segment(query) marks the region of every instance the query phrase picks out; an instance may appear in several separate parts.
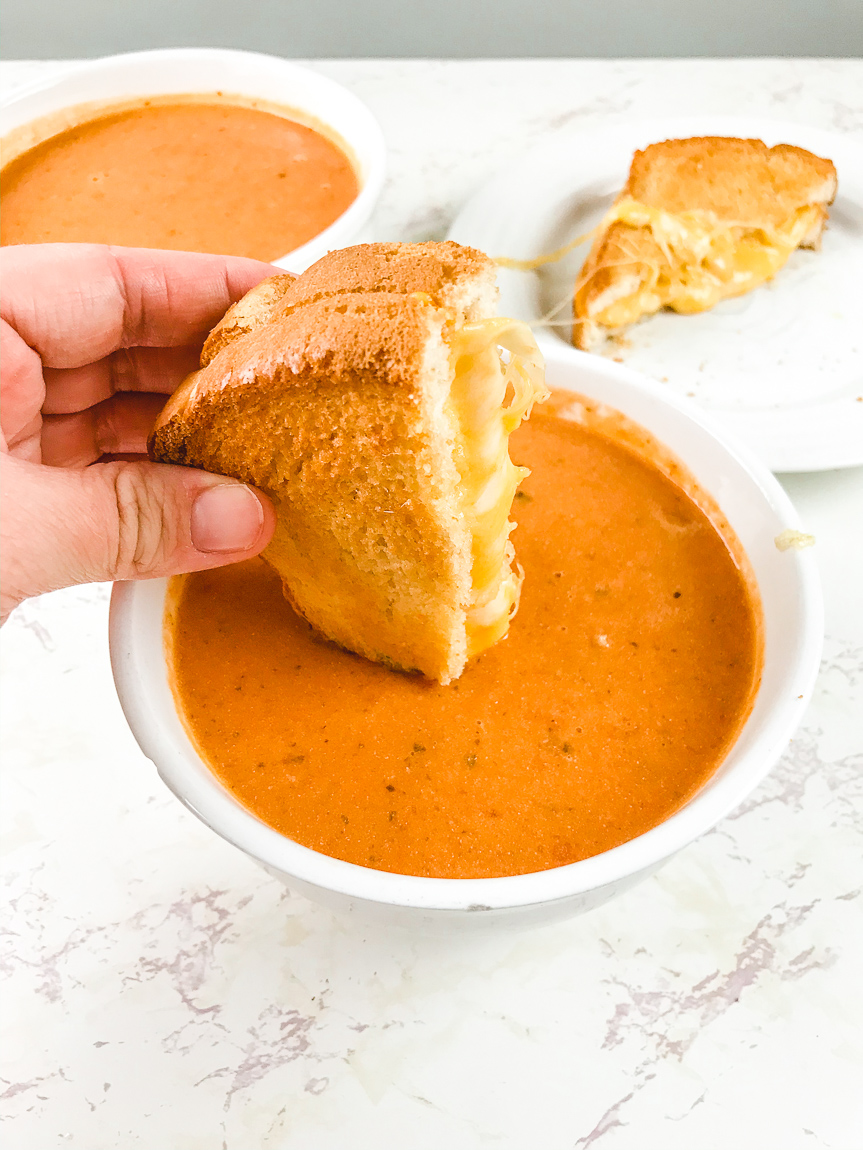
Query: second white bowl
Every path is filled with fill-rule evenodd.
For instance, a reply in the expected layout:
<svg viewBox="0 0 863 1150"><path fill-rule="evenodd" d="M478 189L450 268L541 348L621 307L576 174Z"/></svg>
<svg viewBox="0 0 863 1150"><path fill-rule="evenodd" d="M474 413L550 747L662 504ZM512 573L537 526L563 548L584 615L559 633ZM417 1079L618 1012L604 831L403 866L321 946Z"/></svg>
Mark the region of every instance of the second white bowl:
<svg viewBox="0 0 863 1150"><path fill-rule="evenodd" d="M0 108L0 137L4 137L30 123L84 104L119 101L146 96L219 92L264 100L322 124L343 142L356 166L360 185L359 195L340 217L310 241L273 262L291 271L300 273L331 249L369 240L370 219L384 182L386 153L382 131L368 108L350 91L317 72L277 57L248 52L207 48L154 50L113 56L80 63L62 77L19 89Z"/></svg>

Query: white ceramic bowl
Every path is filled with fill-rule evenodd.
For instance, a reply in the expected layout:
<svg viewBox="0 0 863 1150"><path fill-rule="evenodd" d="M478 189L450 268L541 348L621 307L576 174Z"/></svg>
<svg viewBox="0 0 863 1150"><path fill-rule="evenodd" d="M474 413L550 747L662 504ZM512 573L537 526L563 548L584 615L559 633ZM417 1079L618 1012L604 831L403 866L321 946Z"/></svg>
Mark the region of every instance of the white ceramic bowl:
<svg viewBox="0 0 863 1150"><path fill-rule="evenodd" d="M655 828L629 842L590 859L534 874L478 880L429 879L377 871L325 856L295 843L264 824L237 802L200 760L177 716L167 674L161 631L167 581L116 584L111 601L110 644L113 670L120 701L137 740L172 791L202 821L301 894L335 907L419 929L465 927L496 922L528 925L563 918L597 906L655 871L664 861L713 826L753 790L787 746L810 696L820 659L823 625L820 589L812 553L777 549L773 540L782 530L800 526L787 495L762 463L710 430L705 416L692 405L668 399L660 387L607 360L574 351L548 363L549 384L586 394L621 411L670 448L718 503L748 554L763 602L765 667L754 707L736 743L715 775L685 807Z"/></svg>
<svg viewBox="0 0 863 1150"><path fill-rule="evenodd" d="M279 58L256 53L219 49L165 49L106 57L77 64L63 77L17 90L0 106L0 138L30 123L78 105L160 95L215 92L257 98L291 109L331 129L345 144L358 170L360 189L358 197L334 223L303 246L273 262L292 271L301 272L331 249L369 240L368 225L384 180L386 152L381 128L366 106L344 87L314 71Z"/></svg>

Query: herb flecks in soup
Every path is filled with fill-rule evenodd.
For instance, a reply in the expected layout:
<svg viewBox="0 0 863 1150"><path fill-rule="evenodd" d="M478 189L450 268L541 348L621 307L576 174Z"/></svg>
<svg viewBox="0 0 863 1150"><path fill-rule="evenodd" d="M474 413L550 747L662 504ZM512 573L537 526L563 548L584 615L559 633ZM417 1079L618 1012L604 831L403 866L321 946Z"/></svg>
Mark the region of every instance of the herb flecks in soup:
<svg viewBox="0 0 863 1150"><path fill-rule="evenodd" d="M457 878L501 876L536 871L583 859L625 842L663 821L699 789L722 761L748 712L760 672L759 621L747 584L721 534L683 489L621 440L540 410L512 438L513 458L533 469L515 502L519 556L526 573L521 605L508 637L470 664L460 679L447 687L385 669L320 640L285 602L278 579L262 560L186 577L176 602L170 640L179 706L202 754L232 793L264 821L307 847L368 867L417 875Z"/></svg>
<svg viewBox="0 0 863 1150"><path fill-rule="evenodd" d="M8 163L2 173L2 243L89 242L241 255L272 261L306 243L337 219L358 195L357 177L347 155L323 134L283 116L256 108L223 102L185 101L180 96L173 102L155 101L104 114L54 135Z"/></svg>

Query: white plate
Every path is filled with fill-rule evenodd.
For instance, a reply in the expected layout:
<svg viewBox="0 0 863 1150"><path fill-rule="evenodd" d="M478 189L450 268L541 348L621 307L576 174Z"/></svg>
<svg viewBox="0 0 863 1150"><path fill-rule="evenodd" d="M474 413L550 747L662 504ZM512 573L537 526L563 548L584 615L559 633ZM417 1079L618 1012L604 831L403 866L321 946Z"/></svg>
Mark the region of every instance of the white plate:
<svg viewBox="0 0 863 1150"><path fill-rule="evenodd" d="M834 160L840 184L820 251L796 251L774 281L749 294L692 317L664 311L627 330L625 340L609 344L600 352L664 383L672 393L690 396L730 433L749 444L773 471L805 471L863 465L863 147L851 138L794 124L759 119L707 117L632 121L589 132L562 131L517 158L473 197L454 222L448 238L477 247L494 257L529 259L552 251L596 226L625 182L633 151L655 141L699 135L721 135L761 138L769 145L790 142ZM586 243L559 262L530 273L500 269L501 311L536 324L557 308L552 325L534 327L546 354L557 358L584 355L569 344L572 287L590 244Z"/></svg>

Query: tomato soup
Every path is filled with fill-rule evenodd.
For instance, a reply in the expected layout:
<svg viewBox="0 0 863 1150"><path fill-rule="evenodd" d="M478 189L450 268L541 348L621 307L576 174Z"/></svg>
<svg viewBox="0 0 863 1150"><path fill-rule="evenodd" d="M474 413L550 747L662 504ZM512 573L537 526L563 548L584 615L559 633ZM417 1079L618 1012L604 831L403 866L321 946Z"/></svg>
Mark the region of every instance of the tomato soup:
<svg viewBox="0 0 863 1150"><path fill-rule="evenodd" d="M359 193L356 173L346 153L322 132L263 108L227 102L214 94L210 97L162 97L111 110L60 131L11 159L2 170L2 244L54 242L92 242L250 256L269 261L285 255L319 234L346 210Z"/></svg>
<svg viewBox="0 0 863 1150"><path fill-rule="evenodd" d="M760 675L760 617L738 546L714 507L622 417L605 418L567 397L538 410L511 438L512 457L533 469L514 502L516 550L526 576L519 611L506 638L471 663L459 680L446 687L371 663L320 639L284 600L279 579L262 560L188 576L177 583L165 626L178 706L199 752L231 793L264 822L309 848L364 866L420 876L474 879L538 871L589 857L632 839L665 819L698 790L719 765L749 712Z"/></svg>

